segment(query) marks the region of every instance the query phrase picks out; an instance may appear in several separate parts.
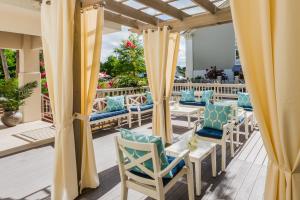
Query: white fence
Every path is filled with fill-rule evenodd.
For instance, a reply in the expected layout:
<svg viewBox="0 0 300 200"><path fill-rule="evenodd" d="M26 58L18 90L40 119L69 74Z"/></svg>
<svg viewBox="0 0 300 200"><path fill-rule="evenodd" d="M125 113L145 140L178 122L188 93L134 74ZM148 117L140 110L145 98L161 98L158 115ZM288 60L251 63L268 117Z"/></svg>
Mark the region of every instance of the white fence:
<svg viewBox="0 0 300 200"><path fill-rule="evenodd" d="M231 84L209 83L174 83L173 92L173 96L179 96L181 90L193 89L198 92L205 90L214 90L214 99L237 99L237 92L247 92L245 84ZM118 88L102 89L98 89L96 95L97 98L102 98L107 96L111 96L126 95L142 93L150 89L147 87L138 87L140 88L132 87L126 88ZM53 118L51 111L50 102L50 98L42 94L42 119L49 122L52 122Z"/></svg>
<svg viewBox="0 0 300 200"><path fill-rule="evenodd" d="M180 91L185 90L193 89L197 92L199 92L205 90L213 90L214 92L214 98L217 99L236 99L237 97L237 93L240 92L247 92L245 84L230 84L210 83L174 83L173 91L173 95L175 96L180 95Z"/></svg>

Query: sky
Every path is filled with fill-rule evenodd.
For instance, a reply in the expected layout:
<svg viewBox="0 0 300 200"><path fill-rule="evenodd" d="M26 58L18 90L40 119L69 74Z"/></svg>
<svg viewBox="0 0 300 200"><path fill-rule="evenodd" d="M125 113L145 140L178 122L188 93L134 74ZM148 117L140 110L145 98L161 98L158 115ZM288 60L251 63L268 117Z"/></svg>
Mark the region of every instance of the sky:
<svg viewBox="0 0 300 200"><path fill-rule="evenodd" d="M122 30L122 31L105 35L103 36L103 40L101 56L101 62L105 62L108 56L110 56L113 52L114 48L119 46L122 40L126 40L129 36L132 33L125 29ZM185 51L185 40L183 36L181 36L180 41L180 48L179 52L178 65L184 67L182 66L186 66Z"/></svg>

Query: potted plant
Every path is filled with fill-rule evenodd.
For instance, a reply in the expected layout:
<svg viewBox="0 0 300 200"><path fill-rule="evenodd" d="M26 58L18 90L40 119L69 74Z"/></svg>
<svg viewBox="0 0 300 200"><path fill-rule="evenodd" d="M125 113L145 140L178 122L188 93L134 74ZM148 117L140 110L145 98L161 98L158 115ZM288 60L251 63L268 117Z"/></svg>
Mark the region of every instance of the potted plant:
<svg viewBox="0 0 300 200"><path fill-rule="evenodd" d="M0 80L0 104L1 106L4 110L4 114L1 118L2 123L5 125L9 127L15 126L21 122L22 120L22 114L23 113L19 112L19 107L25 104L25 99L29 97L30 97L33 92L34 88L38 87L37 86L37 81L32 82L28 83L23 86L19 87L17 79L8 79L6 80Z"/></svg>

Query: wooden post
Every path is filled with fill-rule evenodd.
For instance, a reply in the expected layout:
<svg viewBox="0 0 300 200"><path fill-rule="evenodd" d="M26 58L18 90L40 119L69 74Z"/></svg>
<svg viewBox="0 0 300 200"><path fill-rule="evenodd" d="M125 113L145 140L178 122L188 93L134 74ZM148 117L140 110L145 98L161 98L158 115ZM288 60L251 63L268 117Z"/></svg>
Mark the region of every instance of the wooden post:
<svg viewBox="0 0 300 200"><path fill-rule="evenodd" d="M74 16L74 37L73 58L73 113L81 113L81 99L82 95L81 90L81 39L81 0L76 0ZM82 156L81 152L81 135L82 125L80 120L74 120L73 125L74 129L75 147L76 155L77 169L77 173L78 181L80 180L81 174L81 165L82 159L81 161Z"/></svg>

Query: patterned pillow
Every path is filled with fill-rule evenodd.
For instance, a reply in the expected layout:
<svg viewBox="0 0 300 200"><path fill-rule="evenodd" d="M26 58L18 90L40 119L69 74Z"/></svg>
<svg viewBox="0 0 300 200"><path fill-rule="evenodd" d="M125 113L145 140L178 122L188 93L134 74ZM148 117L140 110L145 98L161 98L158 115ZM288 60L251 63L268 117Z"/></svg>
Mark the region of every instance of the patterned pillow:
<svg viewBox="0 0 300 200"><path fill-rule="evenodd" d="M146 92L146 104L153 104L153 101L151 92L147 91Z"/></svg>
<svg viewBox="0 0 300 200"><path fill-rule="evenodd" d="M115 96L113 97L106 97L107 102L106 111L108 112L117 111L125 109L124 100L124 96Z"/></svg>
<svg viewBox="0 0 300 200"><path fill-rule="evenodd" d="M126 129L120 129L121 135L122 138L131 141L143 143L155 143L157 147L159 157L160 157L161 170L165 169L169 164L167 157L165 153L164 146L162 141L160 137L150 135L142 134L138 134ZM143 156L149 152L145 151L141 151L128 148L125 149L135 158L138 158ZM152 171L154 170L153 168L153 164L152 159L151 159L144 162L144 166L148 169ZM132 170L139 173L144 173L141 169L135 166ZM172 172L170 172L164 177L168 178L172 178L173 176Z"/></svg>
<svg viewBox="0 0 300 200"><path fill-rule="evenodd" d="M250 99L250 95L248 93L244 93L240 92L238 94L238 103L237 103L239 107L252 107Z"/></svg>
<svg viewBox="0 0 300 200"><path fill-rule="evenodd" d="M203 102L208 103L213 96L214 91L212 90L204 90L206 91L202 91L202 96L200 102Z"/></svg>
<svg viewBox="0 0 300 200"><path fill-rule="evenodd" d="M181 91L181 97L180 101L185 102L191 101L195 101L195 99L194 90L184 90L186 91Z"/></svg>
<svg viewBox="0 0 300 200"><path fill-rule="evenodd" d="M209 104L205 107L204 116L204 123L203 127L206 128L211 128L219 130L223 130L223 125L225 125L228 121L230 118L231 110L231 106L227 105L229 106Z"/></svg>

